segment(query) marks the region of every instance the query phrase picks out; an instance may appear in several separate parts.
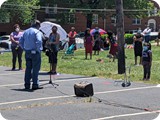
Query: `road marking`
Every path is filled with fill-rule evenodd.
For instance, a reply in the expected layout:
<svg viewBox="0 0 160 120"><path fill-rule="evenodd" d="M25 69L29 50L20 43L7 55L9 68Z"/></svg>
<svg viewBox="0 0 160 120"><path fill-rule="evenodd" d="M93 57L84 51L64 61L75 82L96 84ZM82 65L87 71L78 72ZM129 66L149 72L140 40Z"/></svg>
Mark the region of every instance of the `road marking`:
<svg viewBox="0 0 160 120"><path fill-rule="evenodd" d="M125 114L112 116L100 118L94 119L90 119L93 120L106 120L115 118L126 117L135 116L140 115L151 114L160 112L160 110L156 110L158 111L145 112L135 113L129 114Z"/></svg>
<svg viewBox="0 0 160 120"><path fill-rule="evenodd" d="M61 96L49 97L41 98L29 99L16 101L8 102L0 103L0 106L3 105L13 104L26 102L37 101L43 100L56 99L63 98L72 97L76 95L69 95L67 96Z"/></svg>
<svg viewBox="0 0 160 120"><path fill-rule="evenodd" d="M63 80L53 80L53 82L58 82L56 83L63 82L75 81L84 80L95 79L99 77L87 77L85 78L79 78L73 79L69 79L65 80L67 79ZM16 84L8 84L0 85L0 87L8 87L15 86L24 85L24 83L20 83ZM39 82L43 84L47 82L45 81L41 82ZM49 81L49 80L48 79L48 81Z"/></svg>
<svg viewBox="0 0 160 120"><path fill-rule="evenodd" d="M4 118L0 112L0 120L8 120Z"/></svg>
<svg viewBox="0 0 160 120"><path fill-rule="evenodd" d="M13 104L25 102L35 101L46 100L53 99L57 99L61 98L72 97L76 95L69 95L67 96L59 96L49 97L39 98L31 99L21 100L9 102L6 102L0 103L0 106L3 105ZM122 92L123 90L123 92L127 91L138 90L143 89L156 88L156 86L149 86L151 87L147 87L133 88L129 89L117 90L109 91L99 92L95 92L95 95L101 94L110 93Z"/></svg>
<svg viewBox="0 0 160 120"><path fill-rule="evenodd" d="M158 84L157 87L160 87L160 84Z"/></svg>
<svg viewBox="0 0 160 120"><path fill-rule="evenodd" d="M156 88L158 86L148 86L146 87L140 87L136 88L124 89L119 90L107 91L100 92L96 92L96 94L100 94L111 93L120 92L129 91L138 90L145 89Z"/></svg>
<svg viewBox="0 0 160 120"><path fill-rule="evenodd" d="M158 117L153 120L160 120L160 114L157 116Z"/></svg>
<svg viewBox="0 0 160 120"><path fill-rule="evenodd" d="M23 73L20 72L15 73L13 71L11 71L12 73L5 73L5 74L0 74L0 76L5 76L6 75L8 76L8 75L18 75ZM16 72L16 71L15 72Z"/></svg>

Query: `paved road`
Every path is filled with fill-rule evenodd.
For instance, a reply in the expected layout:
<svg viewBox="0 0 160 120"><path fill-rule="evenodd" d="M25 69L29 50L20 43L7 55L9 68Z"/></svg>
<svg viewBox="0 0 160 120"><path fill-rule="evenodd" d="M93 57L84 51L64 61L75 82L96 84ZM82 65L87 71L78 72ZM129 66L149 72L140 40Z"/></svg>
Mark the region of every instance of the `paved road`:
<svg viewBox="0 0 160 120"><path fill-rule="evenodd" d="M56 76L52 76L52 81L60 85L56 88L49 84L48 84L50 77L45 72L41 72L39 76L40 80L40 84L45 88L40 90L34 91L23 91L23 83L24 71L10 71L10 68L0 66L0 71L0 111L3 117L8 120L152 120L156 118L159 114L160 110L160 96L159 92L160 88L158 85L153 85L141 83L134 83L129 87L123 88L120 83L116 85L113 80L102 78L92 77L88 77L76 75L62 74ZM75 83L78 83L82 81L87 81L92 83L94 88L94 96L91 98L86 97L84 98L79 97L75 97L73 87Z"/></svg>

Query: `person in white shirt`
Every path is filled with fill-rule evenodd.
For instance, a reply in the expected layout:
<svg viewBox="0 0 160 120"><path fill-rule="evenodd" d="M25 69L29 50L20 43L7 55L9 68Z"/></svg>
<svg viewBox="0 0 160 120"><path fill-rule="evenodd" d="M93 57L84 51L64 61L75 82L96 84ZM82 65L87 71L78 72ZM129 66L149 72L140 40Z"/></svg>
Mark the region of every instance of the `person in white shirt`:
<svg viewBox="0 0 160 120"><path fill-rule="evenodd" d="M150 37L151 29L149 25L148 24L146 29L144 29L143 33L145 42L148 43L149 43L150 39Z"/></svg>

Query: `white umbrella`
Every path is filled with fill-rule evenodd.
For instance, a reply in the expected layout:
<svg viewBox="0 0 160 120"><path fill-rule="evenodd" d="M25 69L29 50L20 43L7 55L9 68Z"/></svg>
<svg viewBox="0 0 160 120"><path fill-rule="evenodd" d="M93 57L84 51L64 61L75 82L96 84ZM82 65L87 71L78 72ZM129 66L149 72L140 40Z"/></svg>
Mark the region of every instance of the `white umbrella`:
<svg viewBox="0 0 160 120"><path fill-rule="evenodd" d="M60 35L60 41L66 39L67 37L67 32L58 24L46 21L47 22L42 22L41 25L40 30L44 32L42 33L44 33L46 37L49 37L50 33L52 32L52 28L53 26L57 26L58 30L57 31Z"/></svg>
<svg viewBox="0 0 160 120"><path fill-rule="evenodd" d="M6 1L8 0L0 0L0 8L2 4Z"/></svg>
<svg viewBox="0 0 160 120"><path fill-rule="evenodd" d="M155 1L159 6L160 8L160 0L152 0Z"/></svg>

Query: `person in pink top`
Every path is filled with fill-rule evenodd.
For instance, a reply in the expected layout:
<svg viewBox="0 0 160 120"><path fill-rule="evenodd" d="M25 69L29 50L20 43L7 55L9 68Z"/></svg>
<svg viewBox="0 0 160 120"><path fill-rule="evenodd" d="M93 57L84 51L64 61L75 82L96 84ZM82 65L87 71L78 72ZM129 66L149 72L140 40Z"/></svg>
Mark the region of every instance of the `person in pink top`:
<svg viewBox="0 0 160 120"><path fill-rule="evenodd" d="M20 26L17 24L16 23L13 27L15 31L10 34L10 38L12 43L11 45L12 53L12 70L15 70L16 68L16 61L18 55L19 70L22 70L22 56L23 50L19 45L19 39L22 37L23 33L22 31L21 33Z"/></svg>
<svg viewBox="0 0 160 120"><path fill-rule="evenodd" d="M68 35L69 39L69 48L73 43L75 45L74 50L78 49L76 47L76 43L75 38L77 34L77 32L76 32L74 27L71 27L71 30Z"/></svg>

